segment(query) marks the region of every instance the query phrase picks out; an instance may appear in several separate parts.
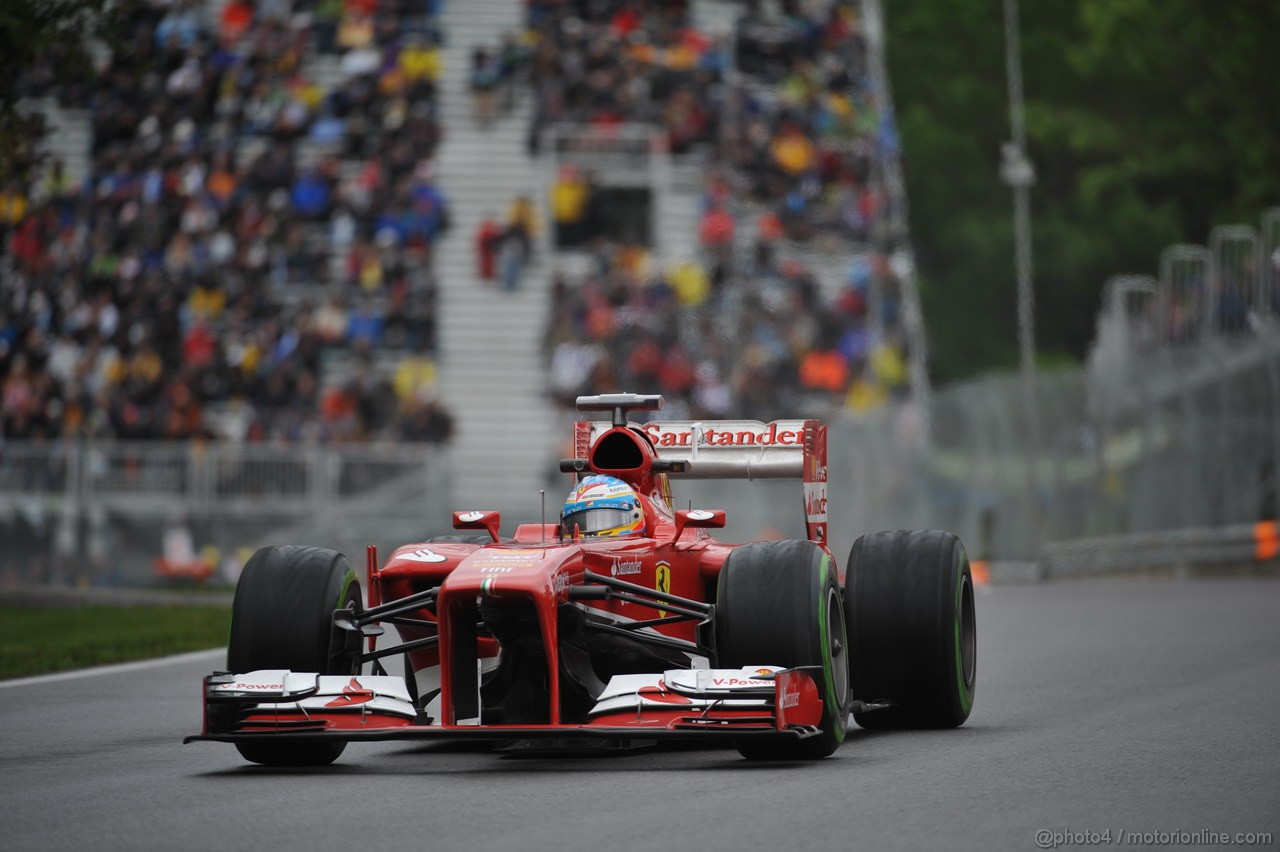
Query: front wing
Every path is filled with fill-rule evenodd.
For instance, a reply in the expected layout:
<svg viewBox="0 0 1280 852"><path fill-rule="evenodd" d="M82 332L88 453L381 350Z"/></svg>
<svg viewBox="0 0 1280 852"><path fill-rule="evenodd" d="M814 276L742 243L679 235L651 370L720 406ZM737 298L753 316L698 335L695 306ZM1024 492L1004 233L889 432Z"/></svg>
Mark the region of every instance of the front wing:
<svg viewBox="0 0 1280 852"><path fill-rule="evenodd" d="M414 706L401 679L388 676L330 676L270 669L241 675L216 673L204 679L205 716L202 734L186 737L184 741L252 742L377 741L441 739L504 740L635 740L652 741L763 738L803 739L818 734L823 706L815 681L804 669L761 668L736 670L673 670L661 674L617 676L611 680L586 722L570 724L493 725L480 718L449 725L435 724Z"/></svg>

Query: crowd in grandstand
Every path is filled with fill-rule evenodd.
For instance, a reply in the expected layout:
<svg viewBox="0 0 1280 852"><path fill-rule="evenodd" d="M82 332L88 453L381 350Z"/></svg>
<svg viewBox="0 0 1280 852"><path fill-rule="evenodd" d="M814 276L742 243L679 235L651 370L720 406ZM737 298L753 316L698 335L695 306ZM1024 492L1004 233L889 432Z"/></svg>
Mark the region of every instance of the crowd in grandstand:
<svg viewBox="0 0 1280 852"><path fill-rule="evenodd" d="M662 126L671 152L681 155L700 146L715 150L720 161L731 164L738 190L774 209L791 239L807 239L817 233L833 233L858 241L865 239L880 202L871 186L872 160L882 129L876 104L865 79L865 49L854 2L780 3L780 14L768 14L759 3L746 4L735 35L702 32L692 25L689 4L646 1L591 4L535 0L528 5L528 52L510 38L501 49L480 47L492 80L512 80L526 63L535 102L529 137L531 151L537 149L543 127L555 122L574 122L603 130L626 121ZM726 72L732 67L738 72L731 83Z"/></svg>
<svg viewBox="0 0 1280 852"><path fill-rule="evenodd" d="M865 240L879 204L870 179L881 117L865 77L865 48L853 3L836 2L828 4L808 4L777 20L762 14L758 6L751 6L738 25L737 54L739 70L756 84L737 86L728 96L721 140L722 159L734 165L741 185L752 197L770 203L790 237L805 240L818 233L834 233L855 240Z"/></svg>
<svg viewBox="0 0 1280 852"><path fill-rule="evenodd" d="M437 185L432 159L439 142L440 34L424 0L228 0L212 20L204 3L153 0L131 6L133 42L112 56L94 81L61 87L58 98L93 110L92 171L83 186L71 186L52 169L41 184L4 187L4 238L12 274L0 324L1 413L4 435L353 440L375 437L448 438L450 416L436 405L434 244L450 225L449 204ZM634 121L661 127L672 153L704 152L722 164L708 179L696 258L656 270L644 249L602 238L596 178L586 171L562 170L549 201L556 244L590 251L595 269L582 281L559 280L547 342L554 392L565 400L582 390L656 387L694 412L713 414L780 411L817 397L863 409L905 389L904 350L892 273L874 256L852 272L833 301L802 264L780 258L779 243L838 237L862 245L882 203L872 188L871 165L882 123L867 84L855 2L745 4L735 33L699 31L687 2L528 0L524 32L472 49L469 80L482 126L525 94L532 99L529 147L535 153L547 125L564 121L603 130ZM478 273L515 290L534 254L538 204L517 197L504 219L488 218L475 234ZM317 53L337 57L341 81L327 90L308 71ZM327 370L329 351L352 352L341 371ZM398 353L393 373L379 354Z"/></svg>
<svg viewBox="0 0 1280 852"><path fill-rule="evenodd" d="M529 40L534 46L528 58L528 73L535 101L529 136L530 151L537 151L542 129L552 122L575 122L603 128L625 122L657 123L666 130L672 151L680 153L715 139L717 115L714 106L715 91L729 63L727 38L712 39L692 26L688 2L571 3L554 0L531 0L528 5Z"/></svg>
<svg viewBox="0 0 1280 852"><path fill-rule="evenodd" d="M726 256L721 262L685 261L657 270L645 249L597 242L592 253L592 270L577 282L559 278L554 282L552 316L543 342L553 396L567 408L579 393L619 391L643 386L665 394L670 408L663 415L672 419L730 417L770 418L824 410L834 403L858 412L871 409L908 390L904 340L898 327L899 283L886 263L855 264L849 283L830 299L806 267L793 260L779 261L775 251L776 227L765 227L745 257ZM875 299L870 298L873 280L877 283Z"/></svg>
<svg viewBox="0 0 1280 852"><path fill-rule="evenodd" d="M701 213L698 258L656 270L641 247L577 237L578 223L600 221L581 212L592 188L570 167L561 169L550 198L558 246L589 248L593 271L580 280L557 279L546 345L552 394L567 406L578 392L654 386L692 416L764 415L835 403L863 411L907 390L906 341L899 321L899 283L882 256L870 252L854 264L837 295L828 298L803 263L779 259L781 241L865 247L882 206L872 180L872 162L878 144L890 144L866 78L864 44L854 2L745 4L733 35L696 29L689 4L634 0L614 4L534 0L528 4L527 52L510 54L526 65L533 101L529 148L536 152L543 128L554 122L573 122L605 135L617 124L637 122L661 127L674 156L701 150L720 164L708 177Z"/></svg>
<svg viewBox="0 0 1280 852"><path fill-rule="evenodd" d="M0 416L5 437L215 438L345 440L390 437L440 441L450 434L449 415L435 403L435 284L431 272L431 247L449 225L448 206L434 179L431 159L441 135L435 89L440 71L439 49L422 1L352 0L307 4L284 0L229 0L214 21L204 3L152 1L129 6L131 42L109 56L97 77L50 90L47 81L27 80L28 94L47 94L91 110L93 138L89 175L82 186L70 186L54 167L43 181L8 186L3 238L10 267L0 325ZM341 52L342 81L328 92L307 74L307 59L319 50ZM356 353L349 379L329 383L324 365L327 351L337 348ZM385 344L405 353L391 375L374 357Z"/></svg>

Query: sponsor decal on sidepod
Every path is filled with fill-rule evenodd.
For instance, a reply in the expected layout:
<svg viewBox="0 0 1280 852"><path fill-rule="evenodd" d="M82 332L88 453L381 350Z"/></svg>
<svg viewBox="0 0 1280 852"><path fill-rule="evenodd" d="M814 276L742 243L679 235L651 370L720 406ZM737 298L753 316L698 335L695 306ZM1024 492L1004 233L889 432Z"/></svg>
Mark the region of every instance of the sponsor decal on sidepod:
<svg viewBox="0 0 1280 852"><path fill-rule="evenodd" d="M615 558L612 565L611 572L611 576L624 576L640 574L642 570L642 562L639 560L623 560Z"/></svg>

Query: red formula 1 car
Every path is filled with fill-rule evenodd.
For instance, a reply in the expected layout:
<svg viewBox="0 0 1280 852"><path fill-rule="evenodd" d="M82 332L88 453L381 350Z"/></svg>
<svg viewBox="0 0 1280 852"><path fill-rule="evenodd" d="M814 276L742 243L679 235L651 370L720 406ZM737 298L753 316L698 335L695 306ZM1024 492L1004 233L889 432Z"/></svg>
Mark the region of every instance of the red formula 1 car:
<svg viewBox="0 0 1280 852"><path fill-rule="evenodd" d="M728 739L749 759L801 759L829 756L844 738L850 712L862 727L953 727L968 718L974 694L975 630L972 580L965 552L956 537L944 532L890 532L861 536L844 571L827 548L826 428L814 420L629 423L628 410L659 410L662 397L616 394L578 399L579 410L611 412L610 421L575 424L576 457L560 463L578 482L557 524L522 524L504 539L497 512L465 511L453 515L454 533L399 547L381 567L373 547L368 554L368 607L345 556L331 550L291 546L264 547L246 565L235 594L227 667L204 679L204 732L186 739L232 742L249 761L274 765L331 763L351 741L444 738L620 746L676 739ZM720 544L707 531L725 525L724 510L673 509L669 478L802 478L807 540ZM402 656L406 677L387 676L381 659ZM387 647L375 640L393 625L402 641Z"/></svg>

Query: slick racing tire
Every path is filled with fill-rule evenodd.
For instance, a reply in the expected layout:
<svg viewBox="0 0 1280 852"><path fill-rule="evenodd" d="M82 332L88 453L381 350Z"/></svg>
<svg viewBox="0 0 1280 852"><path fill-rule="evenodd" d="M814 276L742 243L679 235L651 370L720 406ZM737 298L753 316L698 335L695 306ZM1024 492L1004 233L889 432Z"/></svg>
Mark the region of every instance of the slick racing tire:
<svg viewBox="0 0 1280 852"><path fill-rule="evenodd" d="M735 549L726 560L719 578L715 619L719 665L728 668L755 665L809 667L824 704L821 734L804 739L741 739L735 744L744 757L755 760L817 759L830 755L844 739L850 706L845 623L841 593L834 562L824 550L807 540L756 542Z"/></svg>
<svg viewBox="0 0 1280 852"><path fill-rule="evenodd" d="M872 729L949 728L961 725L969 716L974 698L976 675L976 629L973 582L967 555L959 539L949 532L933 530L881 532L862 536L853 545L847 568L847 609L849 620L852 695L861 702L890 703L890 707L853 713L858 726Z"/></svg>
<svg viewBox="0 0 1280 852"><path fill-rule="evenodd" d="M335 635L333 612L337 609L362 606L361 589L345 555L324 548L297 546L272 546L258 550L247 563L239 579L234 596L227 664L229 671L240 673L263 669L279 669L335 675L359 675L358 646L355 653L344 653L342 637ZM262 743L236 744L242 756L251 762L274 766L319 766L331 764L344 750L346 743Z"/></svg>

